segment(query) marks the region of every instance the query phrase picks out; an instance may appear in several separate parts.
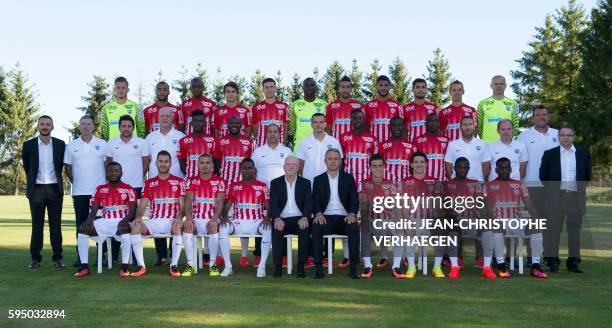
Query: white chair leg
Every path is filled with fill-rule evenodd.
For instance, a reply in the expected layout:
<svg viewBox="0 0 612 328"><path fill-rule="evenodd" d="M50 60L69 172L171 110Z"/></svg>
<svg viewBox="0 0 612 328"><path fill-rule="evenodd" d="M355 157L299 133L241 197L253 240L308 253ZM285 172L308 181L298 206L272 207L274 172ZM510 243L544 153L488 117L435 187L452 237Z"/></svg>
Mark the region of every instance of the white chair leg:
<svg viewBox="0 0 612 328"><path fill-rule="evenodd" d="M192 235L192 248L193 252L192 253L195 260L194 270L196 274L198 273L199 265L199 258L197 255L196 257L197 247L198 249L197 244L199 244L199 239L196 235Z"/></svg>
<svg viewBox="0 0 612 328"><path fill-rule="evenodd" d="M428 262L427 255L427 251L428 251L426 246L423 246L421 247L422 251L422 259L423 257L422 265L423 275L426 276L428 272L428 267L427 260Z"/></svg>
<svg viewBox="0 0 612 328"><path fill-rule="evenodd" d="M331 275L333 274L333 256L332 252L333 246L333 238L327 238L328 240L328 274Z"/></svg>
<svg viewBox="0 0 612 328"><path fill-rule="evenodd" d="M288 236L287 238L286 236L287 256L287 274L290 275L292 274L292 236Z"/></svg>
<svg viewBox="0 0 612 328"><path fill-rule="evenodd" d="M204 237L197 237L195 243L195 254L197 254L198 267L199 269L203 269L203 264L202 245L202 241L204 241Z"/></svg>
<svg viewBox="0 0 612 328"><path fill-rule="evenodd" d="M97 246L97 255L98 253L97 260L97 273L102 273L102 269L103 263L102 264L103 250L103 245L104 241L100 243L98 242L96 242Z"/></svg>
<svg viewBox="0 0 612 328"><path fill-rule="evenodd" d="M514 238L510 238L510 270L514 270L515 258L515 240Z"/></svg>
<svg viewBox="0 0 612 328"><path fill-rule="evenodd" d="M112 237L108 237L106 241L107 245L107 265L108 269L112 269L113 264L112 263Z"/></svg>
<svg viewBox="0 0 612 328"><path fill-rule="evenodd" d="M522 275L524 271L523 264L523 238L521 237L519 237L518 242L518 246L517 250L519 271L519 274Z"/></svg>

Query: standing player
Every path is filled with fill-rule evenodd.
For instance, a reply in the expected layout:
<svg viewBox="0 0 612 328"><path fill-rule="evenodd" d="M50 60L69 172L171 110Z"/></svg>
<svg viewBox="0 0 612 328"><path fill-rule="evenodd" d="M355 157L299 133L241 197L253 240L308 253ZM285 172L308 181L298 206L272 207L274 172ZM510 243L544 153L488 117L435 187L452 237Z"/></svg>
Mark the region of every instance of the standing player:
<svg viewBox="0 0 612 328"><path fill-rule="evenodd" d="M389 93L391 86L390 80L386 75L382 75L377 78L377 97L363 106L365 114L366 126L375 137L379 143L387 140L390 136L390 131L389 124L391 119L396 116L402 117L402 105L395 100L389 97Z"/></svg>
<svg viewBox="0 0 612 328"><path fill-rule="evenodd" d="M460 121L462 118L467 116L472 117L476 126L478 125L476 109L463 103L462 97L464 93L463 83L455 79L450 85L451 104L440 111L439 116L440 124L440 128L445 134L447 138L451 141L458 139L461 135L460 126Z"/></svg>
<svg viewBox="0 0 612 328"><path fill-rule="evenodd" d="M226 186L222 179L213 174L213 161L211 156L207 154L201 154L198 160L199 171L198 176L193 176L187 179L187 188L185 202L186 219L183 225L183 238L184 239L188 265L193 267L195 264L194 254L190 249L192 248L191 239L195 232L208 235L208 246L211 253L210 255L209 272L210 276L219 276L217 265L217 260L219 244L219 237L218 230L226 192ZM184 271L182 276L190 276L193 272Z"/></svg>
<svg viewBox="0 0 612 328"><path fill-rule="evenodd" d="M102 107L101 120L101 131L102 139L107 141L120 135L119 128L119 119L124 115L128 115L134 120L135 124L134 126L137 136L141 137L145 137L145 125L142 110L138 104L128 99L127 96L129 89L128 80L124 77L119 77L115 79L114 86L114 99Z"/></svg>
<svg viewBox="0 0 612 328"><path fill-rule="evenodd" d="M162 108L169 108L172 110L174 118L174 128L181 132L185 131L183 115L181 109L177 106L169 102L168 98L170 91L168 83L162 81L157 83L155 89L156 101L151 105L147 107L143 110L145 125L145 133L148 134L153 132L159 130L159 113Z"/></svg>
<svg viewBox="0 0 612 328"><path fill-rule="evenodd" d="M449 143L445 156L446 174L447 179L454 177L453 166L456 159L460 157L466 157L470 162L470 171L467 177L482 182L487 182L491 170L489 149L486 143L475 136L474 120L470 117L465 117L461 119L460 124L462 137L455 140Z"/></svg>
<svg viewBox="0 0 612 328"><path fill-rule="evenodd" d="M429 114L437 114L439 110L438 106L426 100L425 98L427 94L427 84L425 80L421 78L416 78L412 84L412 89L415 99L414 101L407 104L402 110L404 122L407 129L407 134L409 142L413 142L416 137L426 133L426 120Z"/></svg>
<svg viewBox="0 0 612 328"><path fill-rule="evenodd" d="M505 158L501 158L496 161L496 172L498 177L494 180L487 183L486 187L487 199L491 213L490 216L498 219L521 219L520 213L521 201L525 204L531 218L537 218L537 212L531 201L526 187L521 181L515 180L510 178L511 172L511 163L509 159ZM506 232L522 235L530 233L530 245L532 257L531 275L537 278L546 278L548 277L541 269L539 265L540 258L543 248L543 240L542 233L536 230L514 231L509 231L508 228ZM494 247L498 270L498 275L503 278L510 278L510 272L507 268L504 261L504 234L501 230L493 233L494 239Z"/></svg>
<svg viewBox="0 0 612 328"><path fill-rule="evenodd" d="M357 184L369 177L370 173L369 168L369 160L372 155L378 153L379 145L378 141L375 136L365 130L364 114L361 109L354 109L351 113L351 124L352 130L342 135L339 141L341 145L344 156L344 170L348 173L353 175Z"/></svg>
<svg viewBox="0 0 612 328"><path fill-rule="evenodd" d="M192 98L186 100L182 103L181 108L182 114L185 121L185 133L188 134L193 132L192 119L193 112L196 110L201 110L204 114L206 123L204 130L204 134L212 135L212 123L213 111L217 106L216 102L204 96L204 85L202 80L198 77L191 79L190 88Z"/></svg>
<svg viewBox="0 0 612 328"><path fill-rule="evenodd" d="M511 121L503 118L498 124L498 132L501 139L488 145L490 156L490 166L493 166L497 160L503 157L508 158L511 162L512 172L510 178L516 180L522 181L525 176L528 159L527 150L524 143L513 139L512 135L513 131L513 125ZM489 181L493 180L498 176L493 169L489 175Z"/></svg>
<svg viewBox="0 0 612 328"><path fill-rule="evenodd" d="M89 274L88 260L89 242L89 238L94 238L100 243L110 236L121 239L122 261L120 273L121 278L130 276L129 267L129 262L131 253L130 222L134 219L134 215L136 206L136 194L133 188L129 185L121 181L122 173L122 168L120 164L116 162L109 162L105 168L107 183L98 186L92 198L92 208L86 221L80 226L77 240L77 244L81 266L80 270L73 275L76 277L82 277ZM103 210L101 218L97 218L96 216L99 209Z"/></svg>
<svg viewBox="0 0 612 328"><path fill-rule="evenodd" d="M265 99L264 100L253 105L252 110L252 131L255 133L256 147L260 147L266 143L266 127L273 124L280 128L280 144L285 144L287 138L289 115L289 107L287 103L276 99L277 86L275 80L271 78L267 78L262 81L262 86Z"/></svg>
<svg viewBox="0 0 612 328"><path fill-rule="evenodd" d="M241 125L239 117L235 116L228 119L227 126L228 124L229 135L220 138L216 144L213 153L213 157L216 163L215 167L220 167L220 175L227 185L240 180L240 164L244 158L250 157L253 151L253 143L251 139L241 134L240 129Z"/></svg>
<svg viewBox="0 0 612 328"><path fill-rule="evenodd" d="M180 140L177 155L182 173L188 178L198 176L198 160L201 154L205 154L212 155L216 141L213 136L205 133L204 131L207 124L205 113L201 110L198 109L191 112L191 119L192 133L184 137Z"/></svg>
<svg viewBox="0 0 612 328"><path fill-rule="evenodd" d="M497 75L492 78L490 86L493 92L493 95L480 101L477 107L477 116L478 128L477 133L480 138L487 143L491 143L499 139L499 135L497 131L497 123L503 119L508 119L512 121L514 127L513 136L518 135L519 120L518 103L514 100L505 96L504 92L507 85L504 76Z"/></svg>
<svg viewBox="0 0 612 328"><path fill-rule="evenodd" d="M353 87L351 79L347 76L343 76L339 83L339 98L326 106L325 117L327 134L328 133L334 137L334 138L339 139L341 135L351 130L350 118L351 112L355 109L361 109L362 107L360 103L351 98Z"/></svg>
<svg viewBox="0 0 612 328"><path fill-rule="evenodd" d="M408 139L404 137L404 123L402 118L397 116L392 118L390 124L391 138L380 144L380 154L384 157L386 165L385 172L385 179L395 182L398 182L410 176L410 161L415 151L415 147Z"/></svg>
<svg viewBox="0 0 612 328"><path fill-rule="evenodd" d="M233 271L230 256L230 249L229 234L255 234L262 235L262 242L261 261L257 270L257 278L265 277L266 273L265 270L267 258L271 247L271 227L269 214L264 215L264 208L268 209L269 193L268 187L262 182L255 179L256 173L254 162L249 158L245 158L240 164L240 169L242 176L242 180L232 183L229 188L227 201L224 204L223 216L224 220L220 228L220 236L219 241L224 259L225 267L220 276L225 277L232 275ZM227 215L232 204L234 207L233 215L231 220Z"/></svg>
<svg viewBox="0 0 612 328"><path fill-rule="evenodd" d="M434 113L427 115L426 124L427 130L425 134L418 136L413 142L413 144L417 150L426 154L427 162L427 175L433 177L439 181L445 181L445 168L444 159L449 142L447 137L439 131L439 122L438 115Z"/></svg>
<svg viewBox="0 0 612 328"><path fill-rule="evenodd" d="M224 86L223 90L226 101L224 105L220 106L213 114L212 122L213 134L217 139L228 135L228 122L231 117L237 116L240 120L241 124L240 131L241 134L249 137L251 136L251 111L239 102L239 90L238 85L234 82L227 82Z"/></svg>
<svg viewBox="0 0 612 328"><path fill-rule="evenodd" d="M288 139L292 140L293 144L293 151L296 152L303 138L311 134L312 133L311 124L313 114L318 113L325 114L325 107L327 104L324 100L316 97L317 87L315 80L309 77L303 81L303 91L304 97L291 103L289 113L289 126Z"/></svg>
<svg viewBox="0 0 612 328"><path fill-rule="evenodd" d="M181 228L182 224L185 190L184 180L171 174L170 170L172 163L170 152L163 150L156 155L157 176L146 181L142 197L137 210L135 219L132 225L132 246L139 268L137 272L131 274L131 276L143 276L146 272L143 254L143 245L142 234L154 236L172 234L172 260L169 269L170 276L175 277L180 276L177 266L181 251L183 241ZM143 221L146 207L150 204L150 215L148 220ZM194 272L193 268L188 264L185 271Z"/></svg>

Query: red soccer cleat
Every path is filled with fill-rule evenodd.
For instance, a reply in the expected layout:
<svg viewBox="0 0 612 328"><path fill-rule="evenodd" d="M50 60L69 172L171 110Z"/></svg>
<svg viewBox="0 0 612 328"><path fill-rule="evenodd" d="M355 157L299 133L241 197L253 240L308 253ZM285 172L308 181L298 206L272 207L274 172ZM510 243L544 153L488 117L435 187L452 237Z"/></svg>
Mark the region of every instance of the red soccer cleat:
<svg viewBox="0 0 612 328"><path fill-rule="evenodd" d="M338 264L339 269L340 268L347 268L351 263L349 259L345 258Z"/></svg>
<svg viewBox="0 0 612 328"><path fill-rule="evenodd" d="M240 264L242 268L247 268L249 264L248 259L246 256L241 256L240 260Z"/></svg>
<svg viewBox="0 0 612 328"><path fill-rule="evenodd" d="M119 276L122 277L130 277L130 273L129 270L120 270Z"/></svg>
<svg viewBox="0 0 612 328"><path fill-rule="evenodd" d="M223 266L225 265L224 258L221 256L217 256L215 264L217 266Z"/></svg>
<svg viewBox="0 0 612 328"><path fill-rule="evenodd" d="M313 257L309 256L308 256L307 260L304 266L305 270L306 269L310 268L314 266L314 261Z"/></svg>
<svg viewBox="0 0 612 328"><path fill-rule="evenodd" d="M381 259L377 265L375 266L379 269L383 269L387 267L389 262L388 259L384 258L381 258Z"/></svg>
<svg viewBox="0 0 612 328"><path fill-rule="evenodd" d="M535 263L537 264L532 264L531 273L531 275L535 277L536 278L544 279L548 278L548 275L542 271L539 265L539 264Z"/></svg>
<svg viewBox="0 0 612 328"><path fill-rule="evenodd" d="M491 267L485 267L482 272L482 276L488 279L496 279L497 277L497 276L494 272Z"/></svg>
<svg viewBox="0 0 612 328"><path fill-rule="evenodd" d="M401 279L405 278L405 275L401 273L399 268L393 268L392 271L392 275L394 278Z"/></svg>
<svg viewBox="0 0 612 328"><path fill-rule="evenodd" d="M442 266L444 267L451 268L452 266L452 265L449 258L444 257L442 261Z"/></svg>
<svg viewBox="0 0 612 328"><path fill-rule="evenodd" d="M282 261L282 268L287 268L288 263L287 258L286 256L283 256Z"/></svg>
<svg viewBox="0 0 612 328"><path fill-rule="evenodd" d="M87 267L83 267L77 272L72 276L77 277L83 277L87 275L89 275L89 269Z"/></svg>
<svg viewBox="0 0 612 328"><path fill-rule="evenodd" d="M478 268L481 268L481 270L484 266L484 261L483 257L478 257L475 262L474 266Z"/></svg>
<svg viewBox="0 0 612 328"><path fill-rule="evenodd" d="M170 266L169 269L169 275L172 277L180 277L181 275L181 274L176 266Z"/></svg>
<svg viewBox="0 0 612 328"><path fill-rule="evenodd" d="M372 268L368 267L366 268L365 268L363 273L359 276L362 278L371 278L372 274Z"/></svg>
<svg viewBox="0 0 612 328"><path fill-rule="evenodd" d="M450 279L458 279L460 275L460 268L457 266L453 267L452 266L450 272L448 276Z"/></svg>
<svg viewBox="0 0 612 328"><path fill-rule="evenodd" d="M144 276L146 273L146 268L144 267L139 267L139 269L137 271L130 274L130 277L137 277Z"/></svg>
<svg viewBox="0 0 612 328"><path fill-rule="evenodd" d="M253 262L253 267L256 268L259 266L261 260L260 256L255 256L254 263Z"/></svg>

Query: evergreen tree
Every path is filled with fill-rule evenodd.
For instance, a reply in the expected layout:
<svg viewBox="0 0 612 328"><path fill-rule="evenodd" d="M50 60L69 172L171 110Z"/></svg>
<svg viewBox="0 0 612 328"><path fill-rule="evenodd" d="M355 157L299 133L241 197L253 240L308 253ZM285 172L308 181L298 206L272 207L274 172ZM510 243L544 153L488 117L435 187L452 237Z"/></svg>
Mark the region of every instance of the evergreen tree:
<svg viewBox="0 0 612 328"><path fill-rule="evenodd" d="M177 91L181 102L189 98L190 91L189 86L190 88L190 82L191 78L189 77L189 73L185 66L181 66L179 73L179 78L174 81L172 87L173 90Z"/></svg>
<svg viewBox="0 0 612 328"><path fill-rule="evenodd" d="M282 74L280 70L278 70L275 78L277 86L277 99L286 102L290 101L289 100L288 91L289 93L288 87L283 85L283 78Z"/></svg>
<svg viewBox="0 0 612 328"><path fill-rule="evenodd" d="M349 77L351 78L353 87L352 98L361 103L365 101L363 86L363 74L360 70L356 59L353 59L352 62L351 71Z"/></svg>
<svg viewBox="0 0 612 328"><path fill-rule="evenodd" d="M442 108L450 101L450 96L448 91L450 86L451 78L448 61L444 56L440 48L436 48L434 51L434 56L432 60L428 61L427 69L428 73L426 79L428 82L429 100Z"/></svg>
<svg viewBox="0 0 612 328"><path fill-rule="evenodd" d="M251 78L248 87L248 95L246 90L244 90L245 94L244 95L245 102L248 106L252 106L256 103L262 101L264 97L262 86L262 83L265 77L264 76L260 69L257 69L255 73Z"/></svg>
<svg viewBox="0 0 612 328"><path fill-rule="evenodd" d="M377 83L377 79L380 74L382 67L378 59L374 59L370 65L370 72L367 76L365 86L366 88L364 92L369 101L377 96L377 88L376 90Z"/></svg>
<svg viewBox="0 0 612 328"><path fill-rule="evenodd" d="M302 83L300 75L296 72L295 71L292 77L292 83L289 89L288 94L290 102L293 102L303 97L303 92Z"/></svg>
<svg viewBox="0 0 612 328"><path fill-rule="evenodd" d="M340 80L345 74L344 68L342 66L338 61L334 61L331 65L326 71L323 78L323 98L329 103L333 101L338 98L338 93Z"/></svg>
<svg viewBox="0 0 612 328"><path fill-rule="evenodd" d="M392 63L389 67L389 76L392 85L392 89L389 96L397 100L400 104L404 104L409 101L411 92L408 87L409 81L406 68L404 64L399 57L396 57Z"/></svg>
<svg viewBox="0 0 612 328"><path fill-rule="evenodd" d="M224 82L221 73L222 72L220 67L217 67L216 71L217 75L217 77L212 86L212 98L219 106L223 104L224 100L224 95L223 90Z"/></svg>
<svg viewBox="0 0 612 328"><path fill-rule="evenodd" d="M87 105L76 108L84 113L82 115L89 115L94 119L95 129L93 133L99 137L101 134L101 124L100 124L102 108L111 98L111 92L109 85L104 77L96 75L93 75L93 81L88 83L89 90L87 96L82 96L81 99ZM68 129L74 140L80 136L80 132L78 122L73 122L73 128Z"/></svg>

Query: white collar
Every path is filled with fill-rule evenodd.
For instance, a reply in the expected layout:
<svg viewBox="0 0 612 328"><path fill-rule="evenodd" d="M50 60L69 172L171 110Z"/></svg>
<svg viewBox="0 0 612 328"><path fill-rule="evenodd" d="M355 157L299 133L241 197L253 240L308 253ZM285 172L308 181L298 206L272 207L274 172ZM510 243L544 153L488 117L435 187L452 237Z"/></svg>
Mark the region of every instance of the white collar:
<svg viewBox="0 0 612 328"><path fill-rule="evenodd" d="M562 146L560 146L561 150L564 152L575 152L576 150L574 145L572 143L572 147L569 150Z"/></svg>
<svg viewBox="0 0 612 328"><path fill-rule="evenodd" d="M48 144L44 144L41 139L40 136L38 138L37 136L38 144L39 145L43 144L45 146L52 145L52 138L49 139L49 143Z"/></svg>

